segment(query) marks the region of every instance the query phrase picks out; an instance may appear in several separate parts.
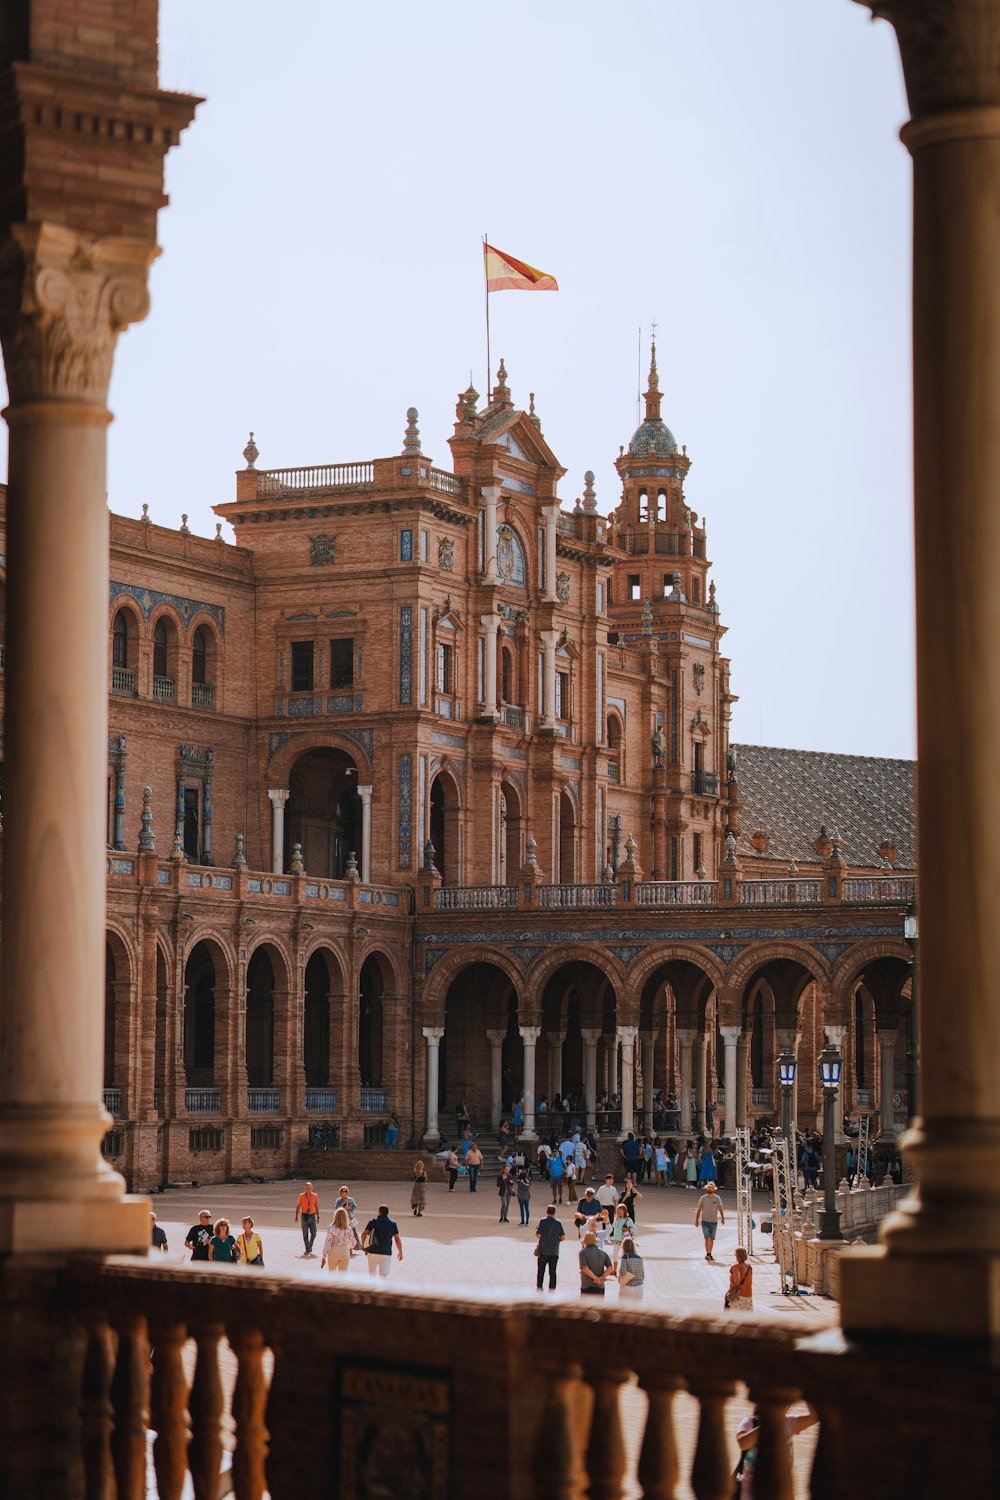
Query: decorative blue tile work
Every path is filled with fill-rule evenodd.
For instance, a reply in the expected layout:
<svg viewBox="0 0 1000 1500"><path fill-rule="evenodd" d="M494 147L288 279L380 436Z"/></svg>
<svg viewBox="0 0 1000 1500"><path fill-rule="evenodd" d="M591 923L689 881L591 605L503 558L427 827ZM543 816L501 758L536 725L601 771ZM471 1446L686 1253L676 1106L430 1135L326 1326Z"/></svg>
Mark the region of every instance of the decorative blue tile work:
<svg viewBox="0 0 1000 1500"><path fill-rule="evenodd" d="M248 891L251 893L260 893L262 888L262 881L258 878L251 878L248 882Z"/></svg>
<svg viewBox="0 0 1000 1500"><path fill-rule="evenodd" d="M363 705L363 695L359 693L355 695L355 712L361 712Z"/></svg>
<svg viewBox="0 0 1000 1500"><path fill-rule="evenodd" d="M132 875L134 872L134 865L132 861L128 859L117 858L109 861L110 869L111 873L119 875Z"/></svg>
<svg viewBox="0 0 1000 1500"><path fill-rule="evenodd" d="M374 731L370 728L351 728L337 731L346 738L352 739L364 749L370 763L374 766Z"/></svg>
<svg viewBox="0 0 1000 1500"><path fill-rule="evenodd" d="M466 748L466 741L462 736L439 731L432 731L431 737L432 743L441 746L463 750Z"/></svg>
<svg viewBox="0 0 1000 1500"><path fill-rule="evenodd" d="M383 892L381 900L383 905L387 907L398 907L399 903L399 897L397 893L393 892Z"/></svg>
<svg viewBox="0 0 1000 1500"><path fill-rule="evenodd" d="M361 704L360 695L356 701L353 693L330 695L327 700L327 714L349 714L360 710Z"/></svg>
<svg viewBox="0 0 1000 1500"><path fill-rule="evenodd" d="M319 887L318 883L307 883L306 888L306 894L307 898L318 898L319 894Z"/></svg>
<svg viewBox="0 0 1000 1500"><path fill-rule="evenodd" d="M399 869L410 869L412 861L411 829L413 756L409 753L402 753L398 760L398 857L397 861Z"/></svg>
<svg viewBox="0 0 1000 1500"><path fill-rule="evenodd" d="M290 732L275 732L269 734L268 741L269 758L273 756L292 736Z"/></svg>
<svg viewBox="0 0 1000 1500"><path fill-rule="evenodd" d="M405 562L413 560L413 531L410 529L403 529L400 534L400 560Z"/></svg>
<svg viewBox="0 0 1000 1500"><path fill-rule="evenodd" d="M273 884L273 890L275 895L291 895L291 883L287 881L283 881L275 880Z"/></svg>
<svg viewBox="0 0 1000 1500"><path fill-rule="evenodd" d="M401 606L400 611L400 624L399 628L400 640L399 689L399 701L402 706L412 704L412 621L413 611L411 606Z"/></svg>
<svg viewBox="0 0 1000 1500"><path fill-rule="evenodd" d="M156 607L164 602L174 607L187 625L198 613L206 613L215 620L223 634L225 629L225 607L153 590L112 580L109 585L109 605L122 595L127 594L136 599L143 611L147 622Z"/></svg>
<svg viewBox="0 0 1000 1500"><path fill-rule="evenodd" d="M623 967L627 967L633 960L645 951L642 946L620 945L609 945L608 950L619 962Z"/></svg>
<svg viewBox="0 0 1000 1500"><path fill-rule="evenodd" d="M730 964L740 954L746 950L747 944L718 944L708 943L707 948L713 953L726 965Z"/></svg>
<svg viewBox="0 0 1000 1500"><path fill-rule="evenodd" d="M359 904L364 905L368 905L372 904L372 892L366 889L362 889L359 893Z"/></svg>
<svg viewBox="0 0 1000 1500"><path fill-rule="evenodd" d="M171 871L167 869L158 868L157 873L157 885L169 885L171 882Z"/></svg>
<svg viewBox="0 0 1000 1500"><path fill-rule="evenodd" d="M313 698L289 698L287 705L287 717L312 717L314 712Z"/></svg>

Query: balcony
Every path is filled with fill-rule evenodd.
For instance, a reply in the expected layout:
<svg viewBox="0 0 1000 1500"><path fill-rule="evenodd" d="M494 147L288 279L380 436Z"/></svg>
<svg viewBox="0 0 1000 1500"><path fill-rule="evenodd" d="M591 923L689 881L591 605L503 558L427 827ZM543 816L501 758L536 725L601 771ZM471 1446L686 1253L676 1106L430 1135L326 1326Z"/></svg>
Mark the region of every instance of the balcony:
<svg viewBox="0 0 1000 1500"><path fill-rule="evenodd" d="M175 683L173 678L153 675L153 698L158 701L165 702L173 702L175 697Z"/></svg>
<svg viewBox="0 0 1000 1500"><path fill-rule="evenodd" d="M609 760L607 768L607 778L610 784L619 784L620 780L620 763L616 760Z"/></svg>
<svg viewBox="0 0 1000 1500"><path fill-rule="evenodd" d="M715 904L718 900L717 882L709 880L697 881L643 882L637 888L638 904L642 906L699 906Z"/></svg>
<svg viewBox="0 0 1000 1500"><path fill-rule="evenodd" d="M387 1091L380 1087L362 1086L361 1091L361 1110L367 1112L383 1112L387 1110Z"/></svg>
<svg viewBox="0 0 1000 1500"><path fill-rule="evenodd" d="M280 1089L275 1087L258 1087L247 1089L247 1107L249 1112L255 1114L274 1114L280 1112Z"/></svg>
<svg viewBox="0 0 1000 1500"><path fill-rule="evenodd" d="M740 882L738 889L738 900L740 905L757 906L818 904L821 900L821 883L819 879L782 879L778 880L745 880Z"/></svg>
<svg viewBox="0 0 1000 1500"><path fill-rule="evenodd" d="M549 909L590 909L604 907L614 907L617 903L617 888L612 883L599 883L571 885L543 885L538 888L538 907Z"/></svg>
<svg viewBox="0 0 1000 1500"><path fill-rule="evenodd" d="M472 910L477 911L515 908L518 903L518 887L503 885L496 886L444 887L438 891L437 910Z"/></svg>
<svg viewBox="0 0 1000 1500"><path fill-rule="evenodd" d="M337 1092L335 1088L323 1087L325 1088L307 1088L305 1092L305 1108L307 1112L335 1114L337 1110Z"/></svg>
<svg viewBox="0 0 1000 1500"><path fill-rule="evenodd" d="M221 1110L221 1089L214 1088L185 1088L185 1110L191 1114L219 1114Z"/></svg>
<svg viewBox="0 0 1000 1500"><path fill-rule="evenodd" d="M201 683L192 683L192 707L212 710L214 706L215 689L213 684Z"/></svg>
<svg viewBox="0 0 1000 1500"><path fill-rule="evenodd" d="M718 795L718 775L703 771L693 771L691 778L692 791L697 795L714 797Z"/></svg>
<svg viewBox="0 0 1000 1500"><path fill-rule="evenodd" d="M530 713L525 707L504 703L501 707L501 722L509 728L525 735L530 732Z"/></svg>
<svg viewBox="0 0 1000 1500"><path fill-rule="evenodd" d="M112 668L111 681L112 692L115 693L136 696L136 675L134 669L116 667Z"/></svg>
<svg viewBox="0 0 1000 1500"><path fill-rule="evenodd" d="M770 1109L772 1100L772 1092L770 1088L762 1087L753 1087L751 1090L751 1103L752 1107L760 1109Z"/></svg>
<svg viewBox="0 0 1000 1500"><path fill-rule="evenodd" d="M120 1118L122 1111L122 1089L113 1087L103 1089L103 1103L106 1110L115 1118Z"/></svg>

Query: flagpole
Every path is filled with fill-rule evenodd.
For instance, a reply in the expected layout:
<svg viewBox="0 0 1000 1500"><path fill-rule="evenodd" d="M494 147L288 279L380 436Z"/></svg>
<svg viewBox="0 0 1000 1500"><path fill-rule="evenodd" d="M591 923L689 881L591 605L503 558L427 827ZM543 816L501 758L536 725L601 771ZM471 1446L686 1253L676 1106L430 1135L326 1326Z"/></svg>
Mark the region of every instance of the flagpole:
<svg viewBox="0 0 1000 1500"><path fill-rule="evenodd" d="M491 375L489 306L489 293L486 248L488 241L487 235L483 234L484 276L486 320L487 375L486 388L486 404L489 404L491 397L490 381Z"/></svg>

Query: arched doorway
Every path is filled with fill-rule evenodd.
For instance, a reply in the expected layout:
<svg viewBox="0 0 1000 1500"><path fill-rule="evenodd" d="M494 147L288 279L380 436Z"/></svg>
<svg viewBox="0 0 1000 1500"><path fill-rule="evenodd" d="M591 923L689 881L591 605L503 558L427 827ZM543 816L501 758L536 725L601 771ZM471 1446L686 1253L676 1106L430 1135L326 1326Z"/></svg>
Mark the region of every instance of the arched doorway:
<svg viewBox="0 0 1000 1500"><path fill-rule="evenodd" d="M497 965L479 961L462 970L453 978L445 1000L445 1026L439 1054L439 1104L442 1132L447 1138L454 1127L455 1108L462 1100L475 1127L496 1126L502 1116L505 1098L512 1102L520 1093L523 1081L523 1049L518 1030L518 995L508 975Z"/></svg>
<svg viewBox="0 0 1000 1500"><path fill-rule="evenodd" d="M185 967L184 1033L184 1062L186 1082L189 1087L204 1087L215 1084L216 1039L216 969L207 944L199 943L193 948Z"/></svg>
<svg viewBox="0 0 1000 1500"><path fill-rule="evenodd" d="M362 1089L380 1089L383 1084L383 1031L384 1023L383 1000L386 990L382 967L377 956L369 955L362 966L359 981L358 1067Z"/></svg>
<svg viewBox="0 0 1000 1500"><path fill-rule="evenodd" d="M250 1089L271 1087L274 1080L274 1008L275 974L271 958L266 948L256 949L250 960L247 971L246 1020L246 1066L247 1084Z"/></svg>
<svg viewBox="0 0 1000 1500"><path fill-rule="evenodd" d="M354 853L360 871L362 860L362 815L356 763L345 751L331 747L323 747L310 751L296 762L289 775L289 796L285 818L284 868L290 868L293 845L301 844L304 868L309 874L328 879L342 879L346 874L349 856Z"/></svg>
<svg viewBox="0 0 1000 1500"><path fill-rule="evenodd" d="M431 785L429 810L430 840L434 850L434 866L439 872L445 885L461 885L460 812L460 799L457 785L451 774L441 771L435 777Z"/></svg>
<svg viewBox="0 0 1000 1500"><path fill-rule="evenodd" d="M515 884L523 860L521 842L522 819L519 791L506 779L501 783L499 795L499 815L500 821L498 845L499 853L499 885Z"/></svg>
<svg viewBox="0 0 1000 1500"><path fill-rule="evenodd" d="M331 1031L330 996L330 972L323 953L315 952L306 964L303 1027L303 1059L306 1088L327 1088L330 1083L330 1053Z"/></svg>

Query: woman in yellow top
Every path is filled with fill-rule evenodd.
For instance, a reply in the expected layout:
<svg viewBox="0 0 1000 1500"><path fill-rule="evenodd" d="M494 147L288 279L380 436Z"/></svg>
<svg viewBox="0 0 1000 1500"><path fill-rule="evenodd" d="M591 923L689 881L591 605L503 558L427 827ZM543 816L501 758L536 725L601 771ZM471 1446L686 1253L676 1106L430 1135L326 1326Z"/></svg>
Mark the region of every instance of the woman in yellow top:
<svg viewBox="0 0 1000 1500"><path fill-rule="evenodd" d="M255 1232L253 1219L249 1216L242 1218L242 1232L237 1238L237 1244L240 1264L264 1268L263 1246L261 1236Z"/></svg>

